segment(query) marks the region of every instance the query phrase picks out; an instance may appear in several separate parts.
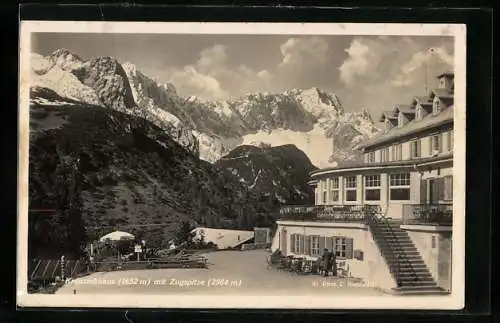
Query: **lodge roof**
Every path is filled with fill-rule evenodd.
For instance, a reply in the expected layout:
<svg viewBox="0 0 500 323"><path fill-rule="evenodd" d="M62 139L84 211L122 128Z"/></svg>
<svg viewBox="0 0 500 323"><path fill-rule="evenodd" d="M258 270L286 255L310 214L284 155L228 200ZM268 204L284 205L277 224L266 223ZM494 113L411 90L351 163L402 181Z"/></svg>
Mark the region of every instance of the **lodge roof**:
<svg viewBox="0 0 500 323"><path fill-rule="evenodd" d="M398 139L398 138L434 128L445 124L453 122L454 111L453 106L444 109L440 112L436 114L430 114L419 120L414 119L410 121L402 127L398 128L393 128L390 130L366 141L358 148L365 148L381 144Z"/></svg>
<svg viewBox="0 0 500 323"><path fill-rule="evenodd" d="M394 161L380 162L376 163L352 162L348 162L341 164L337 166L320 169L310 172L311 179L310 183L314 185L315 177L324 172L335 171L348 171L352 169L364 168L368 169L375 168L381 168L391 166L412 167L414 166L419 167L419 165L436 162L446 161L453 158L453 152L446 152L437 156L415 159Z"/></svg>

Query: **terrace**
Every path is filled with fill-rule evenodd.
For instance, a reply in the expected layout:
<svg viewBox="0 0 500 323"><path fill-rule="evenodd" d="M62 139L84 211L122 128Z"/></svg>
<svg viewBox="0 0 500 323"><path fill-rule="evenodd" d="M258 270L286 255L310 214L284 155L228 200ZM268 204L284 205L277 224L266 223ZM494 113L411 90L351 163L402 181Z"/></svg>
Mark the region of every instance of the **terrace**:
<svg viewBox="0 0 500 323"><path fill-rule="evenodd" d="M375 205L326 205L300 206L290 205L281 207L280 212L280 220L305 221L330 222L343 222L366 223L369 216L382 213L380 207ZM446 204L407 204L403 205L401 222L405 225L433 225L448 226L452 225L453 210L452 203Z"/></svg>
<svg viewBox="0 0 500 323"><path fill-rule="evenodd" d="M380 206L364 205L325 205L303 206L298 206L292 205L290 206L283 206L280 210L281 220L311 221L326 222L345 222L366 223L367 217L376 213L380 213Z"/></svg>
<svg viewBox="0 0 500 323"><path fill-rule="evenodd" d="M403 206L402 222L406 225L428 225L451 226L453 221L453 206L450 202L445 204L408 204Z"/></svg>

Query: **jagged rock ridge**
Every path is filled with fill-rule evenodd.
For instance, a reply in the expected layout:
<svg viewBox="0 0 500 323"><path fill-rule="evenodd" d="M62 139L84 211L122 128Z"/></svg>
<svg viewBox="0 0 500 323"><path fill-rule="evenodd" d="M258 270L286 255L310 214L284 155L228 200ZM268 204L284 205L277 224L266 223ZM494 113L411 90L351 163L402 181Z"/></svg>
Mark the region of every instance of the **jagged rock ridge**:
<svg viewBox="0 0 500 323"><path fill-rule="evenodd" d="M317 88L305 89L292 89L280 94L259 93L249 94L235 99L208 102L192 97L185 98L178 95L173 84L161 84L142 73L135 65L128 63L121 64L110 57L98 58L85 62L77 55L65 50L59 50L45 58L33 55L35 74L41 74L38 79L45 79L51 70L58 68L63 72L67 72L68 86L61 86L66 80L60 79L56 82L42 82L36 86L51 88L62 96L131 113L149 120L165 130L176 141L205 160L213 163L241 144L250 144L262 142L276 146L293 143L307 154L315 166L323 167L333 162L358 158L353 149L362 141L379 133L367 112L355 113L346 112L339 99L335 94L325 92ZM83 98L75 93L87 93ZM80 84L75 84L75 74ZM350 129L345 134L341 133L346 129ZM70 92L71 88L78 89ZM92 89L95 95L91 95Z"/></svg>

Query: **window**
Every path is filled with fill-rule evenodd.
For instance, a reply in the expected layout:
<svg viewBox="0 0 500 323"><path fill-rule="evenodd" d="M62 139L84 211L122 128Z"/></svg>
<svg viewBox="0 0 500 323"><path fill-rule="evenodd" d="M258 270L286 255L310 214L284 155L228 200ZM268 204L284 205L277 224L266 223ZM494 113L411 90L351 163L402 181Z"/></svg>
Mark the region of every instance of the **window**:
<svg viewBox="0 0 500 323"><path fill-rule="evenodd" d="M336 257L341 258L352 259L353 257L353 239L348 237L344 237L337 236L333 237L333 244L332 249L335 253Z"/></svg>
<svg viewBox="0 0 500 323"><path fill-rule="evenodd" d="M323 201L322 199L323 204L326 204L327 202L327 191L323 191Z"/></svg>
<svg viewBox="0 0 500 323"><path fill-rule="evenodd" d="M411 151L411 158L417 158L421 157L421 141L420 139L416 139L410 143Z"/></svg>
<svg viewBox="0 0 500 323"><path fill-rule="evenodd" d="M392 160L394 161L401 160L402 158L402 146L401 144L397 144L392 146Z"/></svg>
<svg viewBox="0 0 500 323"><path fill-rule="evenodd" d="M381 162L385 162L389 161L389 149L388 147L381 149Z"/></svg>
<svg viewBox="0 0 500 323"><path fill-rule="evenodd" d="M331 200L332 202L336 202L339 201L339 178L337 177L335 177L331 179Z"/></svg>
<svg viewBox="0 0 500 323"><path fill-rule="evenodd" d="M435 249L437 244L437 240L435 235L433 235L431 239L431 248L434 249Z"/></svg>
<svg viewBox="0 0 500 323"><path fill-rule="evenodd" d="M453 199L453 177L451 176L445 176L444 179L444 187L443 200L446 201L452 201Z"/></svg>
<svg viewBox="0 0 500 323"><path fill-rule="evenodd" d="M380 199L380 175L368 175L370 176L365 176L365 200L370 201L379 201Z"/></svg>
<svg viewBox="0 0 500 323"><path fill-rule="evenodd" d="M292 234L291 237L291 252L297 254L302 254L304 250L304 236L302 235L296 234Z"/></svg>
<svg viewBox="0 0 500 323"><path fill-rule="evenodd" d="M433 113L439 113L441 110L440 100L437 97L434 101L433 109Z"/></svg>
<svg viewBox="0 0 500 323"><path fill-rule="evenodd" d="M311 236L311 247L310 254L313 256L319 256L320 254L320 236Z"/></svg>
<svg viewBox="0 0 500 323"><path fill-rule="evenodd" d="M441 134L436 134L431 137L430 154L431 156L435 154L436 153L441 153L442 151L442 141Z"/></svg>
<svg viewBox="0 0 500 323"><path fill-rule="evenodd" d="M345 177L345 187L346 197L346 201L356 201L357 199L357 189L356 176Z"/></svg>
<svg viewBox="0 0 500 323"><path fill-rule="evenodd" d="M375 161L375 152L371 152L367 153L367 163L374 163Z"/></svg>
<svg viewBox="0 0 500 323"><path fill-rule="evenodd" d="M390 174L390 200L396 201L401 200L410 200L410 173L399 173L397 174Z"/></svg>

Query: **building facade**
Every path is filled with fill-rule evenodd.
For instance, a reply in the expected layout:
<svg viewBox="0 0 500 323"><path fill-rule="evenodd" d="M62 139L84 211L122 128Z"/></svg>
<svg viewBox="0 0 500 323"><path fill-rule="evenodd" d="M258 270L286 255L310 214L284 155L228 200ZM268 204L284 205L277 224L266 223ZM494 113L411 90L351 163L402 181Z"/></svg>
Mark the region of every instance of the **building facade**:
<svg viewBox="0 0 500 323"><path fill-rule="evenodd" d="M382 288L401 287L401 267L409 267L413 281L418 280L420 267L429 284L421 283L421 290L435 285L446 291L450 291L451 273L451 238L453 191L453 160L454 74L445 73L438 76L438 87L425 96L415 96L406 104L397 104L392 110L383 112L380 120L386 128L383 133L362 144L363 162L359 164L342 165L318 170L311 173L311 184L315 191L315 206L284 207L273 246L288 255L316 256L323 246L335 251L338 257L350 266L352 274L358 274L363 278L376 277ZM377 210L377 216L367 223L367 215L363 210ZM392 258L396 253L407 260L403 263ZM389 230L393 236L387 237Z"/></svg>

